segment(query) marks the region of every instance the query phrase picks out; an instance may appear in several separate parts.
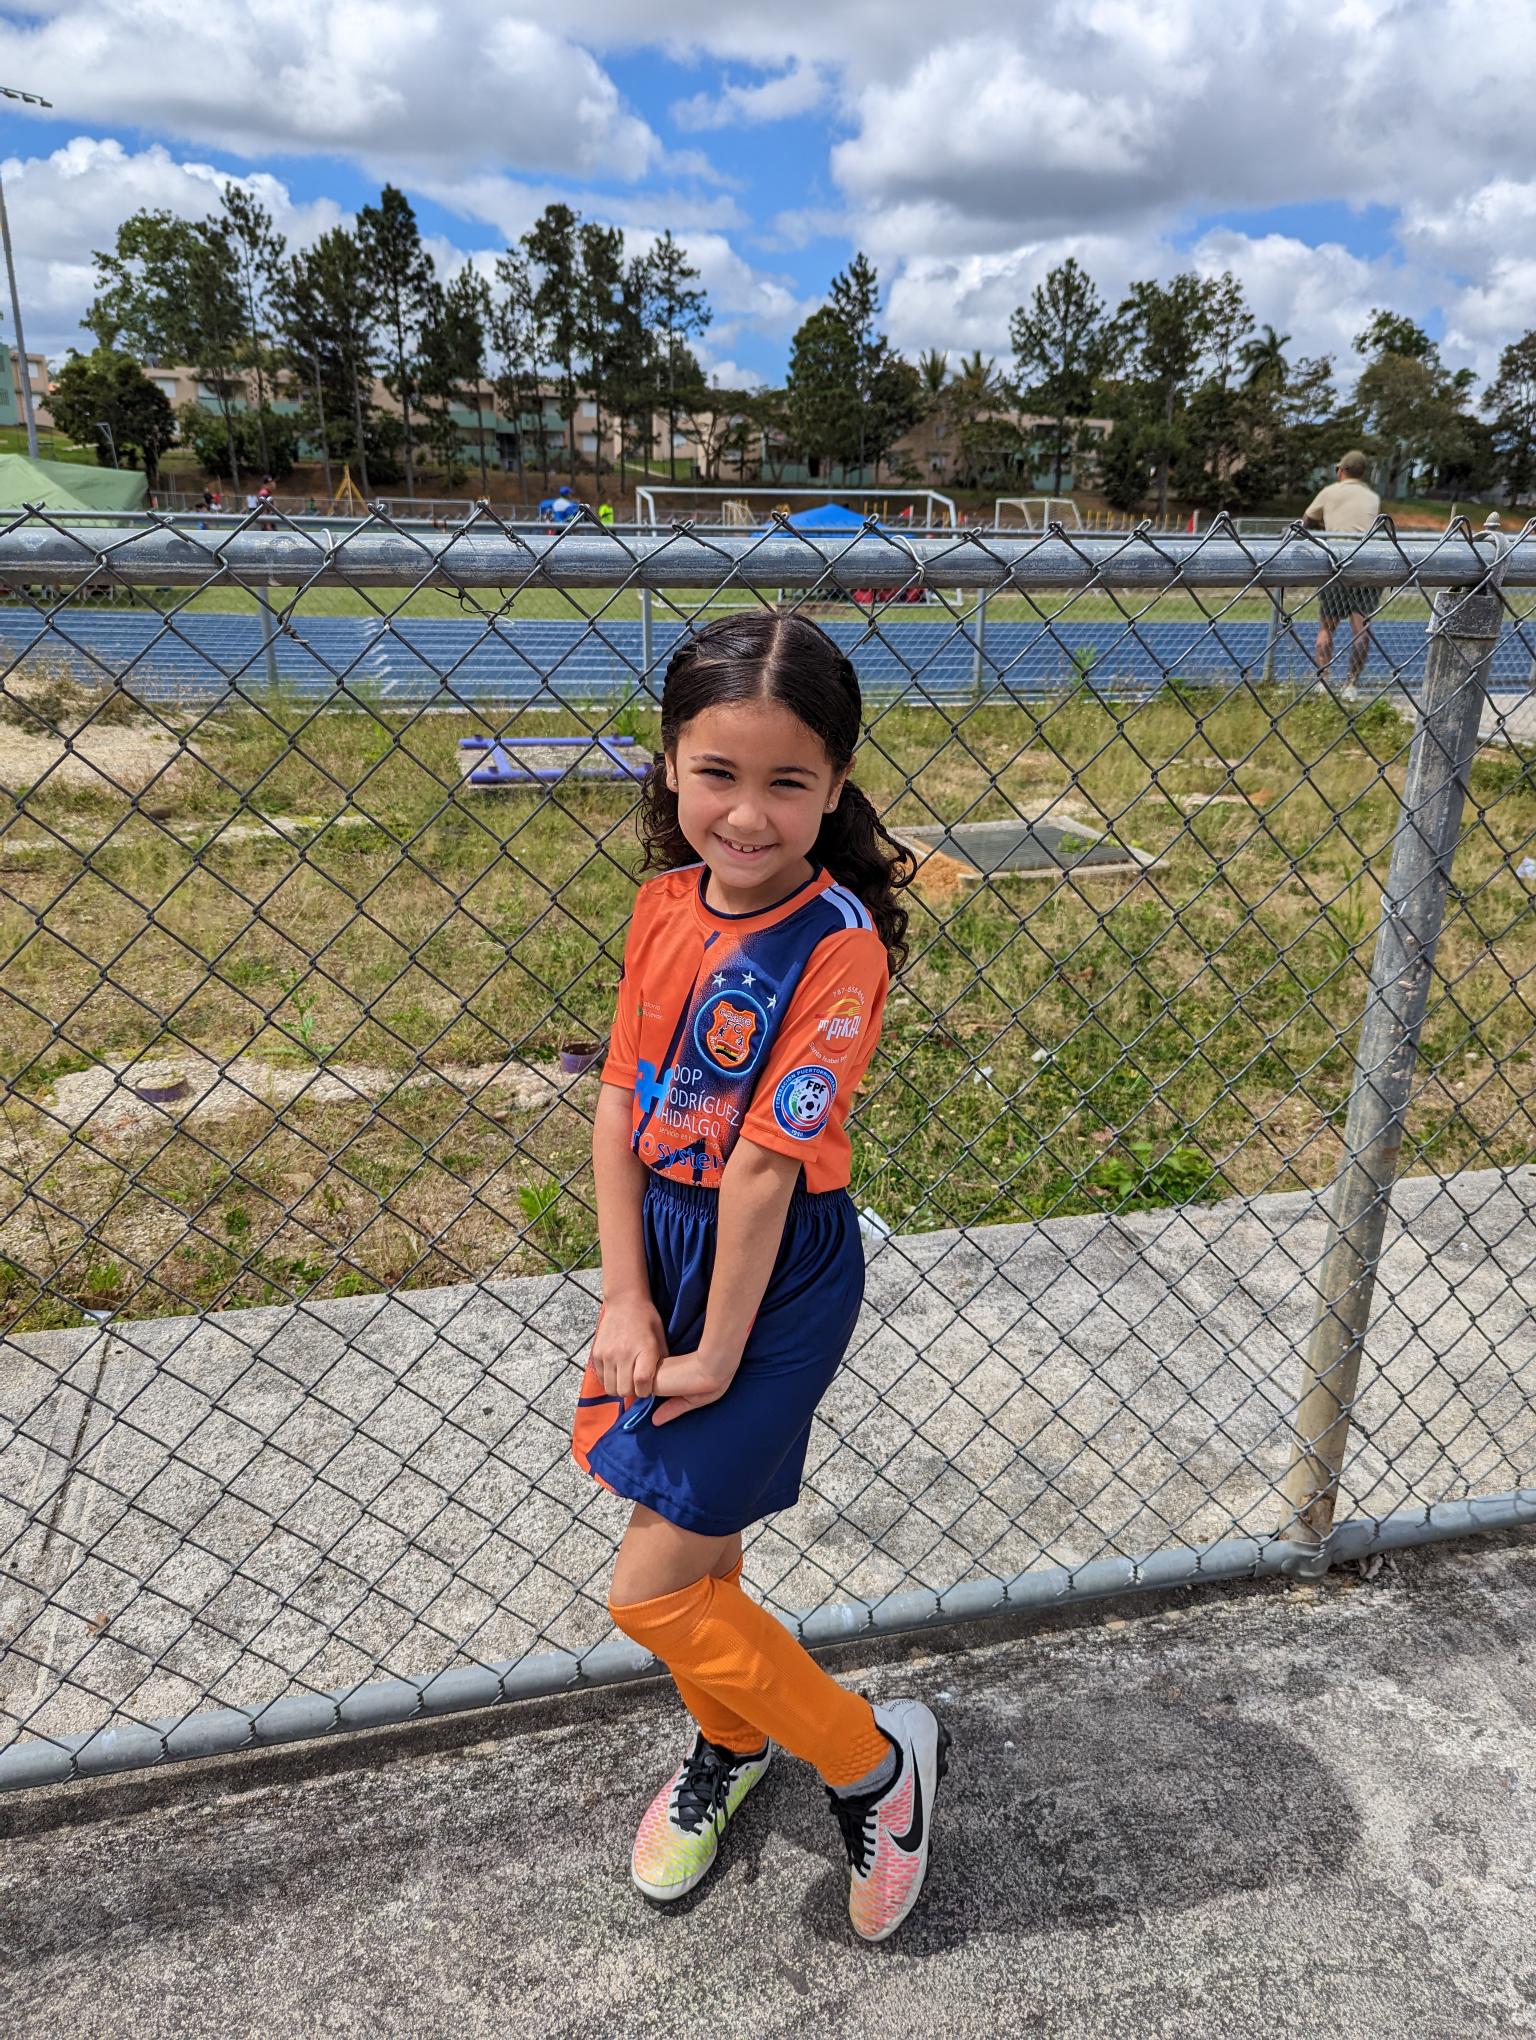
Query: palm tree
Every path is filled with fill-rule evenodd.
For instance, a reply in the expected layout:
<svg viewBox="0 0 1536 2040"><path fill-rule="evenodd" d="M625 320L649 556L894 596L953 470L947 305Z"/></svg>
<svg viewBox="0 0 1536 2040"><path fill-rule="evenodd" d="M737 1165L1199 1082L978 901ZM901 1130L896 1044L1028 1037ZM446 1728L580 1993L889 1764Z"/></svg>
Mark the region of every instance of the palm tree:
<svg viewBox="0 0 1536 2040"><path fill-rule="evenodd" d="M917 363L925 398L931 403L938 398L945 386L948 376L948 357L945 351L934 348L922 352Z"/></svg>
<svg viewBox="0 0 1536 2040"><path fill-rule="evenodd" d="M995 358L984 359L979 349L962 359L953 381L962 415L973 416L989 406L1003 401L1006 393L1003 379L999 376Z"/></svg>
<svg viewBox="0 0 1536 2040"><path fill-rule="evenodd" d="M1239 360L1247 372L1247 386L1254 387L1267 384L1277 386L1284 382L1288 365L1283 351L1293 336L1278 333L1272 324L1266 322L1259 337L1246 341L1239 350Z"/></svg>

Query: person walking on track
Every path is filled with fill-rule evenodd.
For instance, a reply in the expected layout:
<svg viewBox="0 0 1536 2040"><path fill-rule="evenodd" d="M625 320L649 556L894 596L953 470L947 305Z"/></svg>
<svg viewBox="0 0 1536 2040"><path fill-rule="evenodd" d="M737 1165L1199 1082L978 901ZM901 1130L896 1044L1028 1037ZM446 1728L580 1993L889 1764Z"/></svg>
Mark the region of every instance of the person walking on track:
<svg viewBox="0 0 1536 2040"><path fill-rule="evenodd" d="M1370 646L1370 620L1379 605L1380 589L1336 579L1322 586L1315 654L1319 683L1326 688L1329 682L1336 626L1348 616L1352 634L1349 663L1349 686L1356 687L1368 659ZM1303 524L1332 533L1365 533L1380 513L1380 496L1366 483L1367 464L1364 453L1352 449L1337 464L1335 481L1322 488L1302 516Z"/></svg>

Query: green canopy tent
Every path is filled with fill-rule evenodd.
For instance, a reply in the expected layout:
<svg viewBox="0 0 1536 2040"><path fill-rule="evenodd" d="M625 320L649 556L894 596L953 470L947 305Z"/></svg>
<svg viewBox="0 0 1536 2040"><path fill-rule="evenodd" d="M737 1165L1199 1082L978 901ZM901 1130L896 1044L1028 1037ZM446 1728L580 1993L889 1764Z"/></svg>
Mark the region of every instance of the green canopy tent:
<svg viewBox="0 0 1536 2040"><path fill-rule="evenodd" d="M14 455L0 455L0 512L19 509L29 504L64 514L143 509L147 500L146 477L139 471L96 467L82 463L36 460Z"/></svg>

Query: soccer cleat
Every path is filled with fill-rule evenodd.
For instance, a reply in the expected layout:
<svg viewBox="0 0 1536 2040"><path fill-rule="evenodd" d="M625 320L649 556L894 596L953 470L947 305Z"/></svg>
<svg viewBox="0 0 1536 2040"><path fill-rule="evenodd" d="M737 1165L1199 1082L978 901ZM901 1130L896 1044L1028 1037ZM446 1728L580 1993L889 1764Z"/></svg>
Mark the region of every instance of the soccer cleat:
<svg viewBox="0 0 1536 2040"><path fill-rule="evenodd" d="M928 1865L932 1811L938 1786L947 1772L950 1733L925 1704L916 1701L900 1701L874 1708L875 1720L898 1753L897 1775L880 1791L848 1797L826 1787L841 1828L851 1867L849 1914L856 1933L868 1941L884 1940L901 1925L919 1897Z"/></svg>
<svg viewBox="0 0 1536 2040"><path fill-rule="evenodd" d="M688 1755L650 1804L639 1825L632 1853L631 1872L636 1887L647 1896L658 1901L676 1900L697 1885L711 1868L726 1826L769 1765L774 1749L770 1740L756 1753L741 1755L707 1740L699 1729Z"/></svg>

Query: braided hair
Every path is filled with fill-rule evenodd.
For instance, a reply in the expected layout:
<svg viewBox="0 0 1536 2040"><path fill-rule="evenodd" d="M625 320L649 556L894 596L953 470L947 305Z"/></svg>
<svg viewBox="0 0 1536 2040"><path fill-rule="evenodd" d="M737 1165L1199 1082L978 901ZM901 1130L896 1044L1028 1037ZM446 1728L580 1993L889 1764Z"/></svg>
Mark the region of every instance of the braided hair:
<svg viewBox="0 0 1536 2040"><path fill-rule="evenodd" d="M862 702L854 664L819 626L799 615L763 609L723 615L683 639L670 660L663 685L661 746L641 787L640 825L645 854L642 870L669 869L698 860L680 827L677 796L666 783L665 755L674 752L685 726L706 709L762 699L778 701L819 738L836 775L848 771L860 736ZM864 903L886 948L893 974L906 962L908 914L896 894L911 882L917 860L886 831L867 795L849 779L844 782L837 806L824 816L811 856Z"/></svg>

